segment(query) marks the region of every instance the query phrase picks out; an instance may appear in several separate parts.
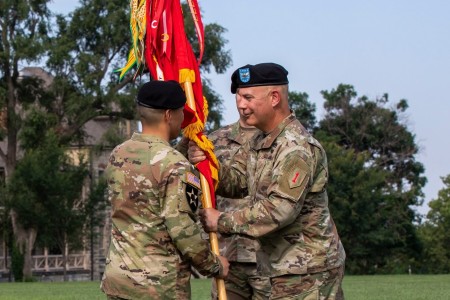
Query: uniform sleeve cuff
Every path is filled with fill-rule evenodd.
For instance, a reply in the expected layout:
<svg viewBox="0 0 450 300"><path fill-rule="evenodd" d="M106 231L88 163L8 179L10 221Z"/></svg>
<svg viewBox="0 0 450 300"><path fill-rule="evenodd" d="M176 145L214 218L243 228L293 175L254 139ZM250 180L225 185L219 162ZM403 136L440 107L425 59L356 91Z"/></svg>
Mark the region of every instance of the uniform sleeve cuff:
<svg viewBox="0 0 450 300"><path fill-rule="evenodd" d="M218 219L217 228L218 232L226 234L228 234L232 233L231 221L228 213L221 212Z"/></svg>

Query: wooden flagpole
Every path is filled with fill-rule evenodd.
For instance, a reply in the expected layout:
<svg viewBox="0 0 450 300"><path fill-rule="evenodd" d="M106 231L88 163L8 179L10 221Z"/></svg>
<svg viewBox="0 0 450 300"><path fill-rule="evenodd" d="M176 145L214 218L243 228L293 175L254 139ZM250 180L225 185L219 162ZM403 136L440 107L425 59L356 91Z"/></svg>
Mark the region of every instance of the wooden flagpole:
<svg viewBox="0 0 450 300"><path fill-rule="evenodd" d="M203 197L202 198L202 204L203 208L213 208L212 203L209 185L207 180L204 175L200 173L200 178L202 190ZM188 81L184 81L184 90L186 95L187 101L188 106L194 111L196 111L195 99L192 87L192 83ZM218 298L220 300L227 300L225 285L224 280L216 277L216 282ZM214 232L210 232L209 234L211 249L214 254L220 255L217 234Z"/></svg>

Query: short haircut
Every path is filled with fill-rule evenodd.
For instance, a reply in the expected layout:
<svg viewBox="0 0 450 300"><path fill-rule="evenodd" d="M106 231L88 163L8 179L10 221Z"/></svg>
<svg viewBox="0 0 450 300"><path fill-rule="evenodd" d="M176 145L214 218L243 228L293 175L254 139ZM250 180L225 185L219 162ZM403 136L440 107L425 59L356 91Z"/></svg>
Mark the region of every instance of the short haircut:
<svg viewBox="0 0 450 300"><path fill-rule="evenodd" d="M158 109L150 108L138 105L137 108L138 114L142 123L147 125L149 126L153 126L159 124L162 120L164 115L165 109Z"/></svg>

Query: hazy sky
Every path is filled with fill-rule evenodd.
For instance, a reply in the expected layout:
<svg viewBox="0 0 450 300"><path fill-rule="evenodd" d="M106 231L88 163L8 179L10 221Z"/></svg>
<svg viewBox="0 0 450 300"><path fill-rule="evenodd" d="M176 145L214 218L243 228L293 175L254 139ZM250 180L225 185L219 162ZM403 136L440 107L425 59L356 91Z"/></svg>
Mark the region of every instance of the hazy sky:
<svg viewBox="0 0 450 300"><path fill-rule="evenodd" d="M415 135L421 150L417 159L425 165L428 182L424 189L426 202L437 197L438 190L444 187L440 177L450 174L450 94L447 89L450 85L450 1L446 0L389 0L368 1L346 0L337 1L275 0L198 0L203 13L204 24L215 22L227 29L225 35L233 60L233 66L223 75L215 76L203 74L212 80L213 86L225 101L224 125L233 122L238 118L235 108L234 96L229 91L231 73L240 66L265 62L275 62L284 66L289 72L290 90L309 93L309 101L316 103L318 119L323 117L323 99L319 91L334 89L341 83L353 85L359 96L365 95L372 99L388 93L392 106L401 99L408 100L409 108L406 113L408 127ZM54 0L51 9L65 13L78 6L78 1L64 0ZM423 214L429 210L425 203L419 210Z"/></svg>

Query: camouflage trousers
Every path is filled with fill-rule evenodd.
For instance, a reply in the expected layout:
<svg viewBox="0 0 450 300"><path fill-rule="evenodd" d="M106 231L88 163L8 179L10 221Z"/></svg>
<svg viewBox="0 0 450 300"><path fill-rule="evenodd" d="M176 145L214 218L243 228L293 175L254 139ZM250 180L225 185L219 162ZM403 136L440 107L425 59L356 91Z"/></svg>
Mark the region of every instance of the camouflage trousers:
<svg viewBox="0 0 450 300"><path fill-rule="evenodd" d="M288 275L271 278L272 290L271 300L287 299L304 300L343 300L344 298L343 292L341 287L344 273L344 266L338 268L332 269L324 272L301 275Z"/></svg>
<svg viewBox="0 0 450 300"><path fill-rule="evenodd" d="M225 282L227 300L266 300L270 298L271 289L270 284L270 278L268 277L258 276L256 269L256 263L246 263L230 262L230 268L228 276ZM216 283L213 279L212 294L212 299L217 299Z"/></svg>

